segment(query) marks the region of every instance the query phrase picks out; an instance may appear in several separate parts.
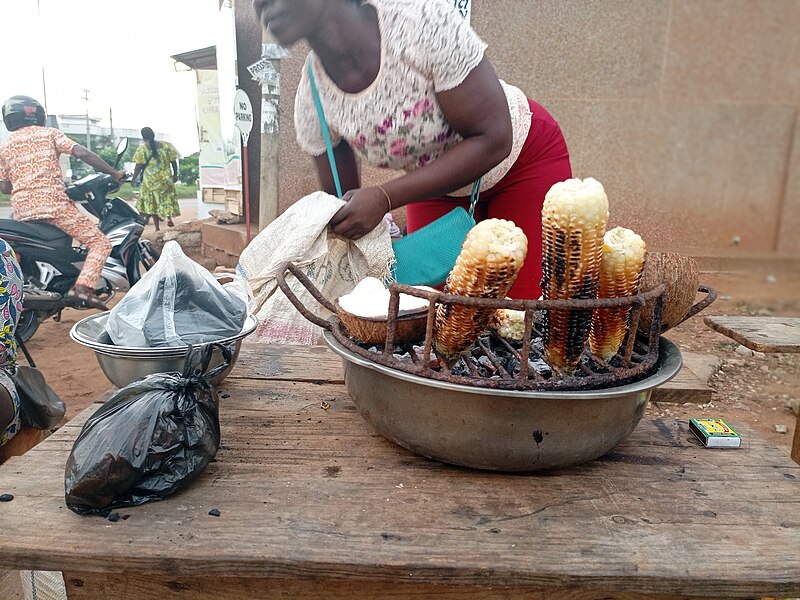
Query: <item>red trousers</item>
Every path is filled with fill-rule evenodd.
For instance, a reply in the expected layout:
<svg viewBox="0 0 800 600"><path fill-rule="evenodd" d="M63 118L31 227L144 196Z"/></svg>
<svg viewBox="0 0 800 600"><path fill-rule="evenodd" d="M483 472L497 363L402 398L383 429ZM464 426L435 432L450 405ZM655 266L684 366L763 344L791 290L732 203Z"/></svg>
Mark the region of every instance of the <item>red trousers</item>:
<svg viewBox="0 0 800 600"><path fill-rule="evenodd" d="M571 178L572 174L566 142L557 123L547 111L534 101L529 100L532 115L531 127L518 159L504 177L494 186L486 191L482 190L474 215L476 222L489 218L498 218L512 221L526 233L528 241L528 254L522 269L508 296L517 299L538 299L541 295L542 224L541 215L545 195L553 184ZM457 198L443 196L406 205L407 232L411 233L437 219L459 205L469 210L469 198Z"/></svg>

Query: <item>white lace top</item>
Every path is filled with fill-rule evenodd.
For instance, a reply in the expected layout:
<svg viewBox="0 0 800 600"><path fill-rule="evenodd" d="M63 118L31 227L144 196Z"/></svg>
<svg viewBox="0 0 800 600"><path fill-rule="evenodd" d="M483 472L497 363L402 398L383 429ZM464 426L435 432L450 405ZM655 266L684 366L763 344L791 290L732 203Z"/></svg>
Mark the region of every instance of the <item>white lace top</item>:
<svg viewBox="0 0 800 600"><path fill-rule="evenodd" d="M436 93L457 87L482 60L486 45L446 0L363 0L376 8L381 36L381 63L377 77L366 89L357 93L347 93L338 88L325 71L319 59L309 54L316 84L334 147L344 138L366 163L377 167L412 171L431 162L462 139L449 125L437 100ZM513 127L512 150L508 157L483 177L482 189L489 189L506 174L518 157L529 130L531 113L524 92L501 81L508 101ZM295 123L298 144L309 154L316 156L326 153L305 64L295 100ZM451 195L470 195L471 184Z"/></svg>

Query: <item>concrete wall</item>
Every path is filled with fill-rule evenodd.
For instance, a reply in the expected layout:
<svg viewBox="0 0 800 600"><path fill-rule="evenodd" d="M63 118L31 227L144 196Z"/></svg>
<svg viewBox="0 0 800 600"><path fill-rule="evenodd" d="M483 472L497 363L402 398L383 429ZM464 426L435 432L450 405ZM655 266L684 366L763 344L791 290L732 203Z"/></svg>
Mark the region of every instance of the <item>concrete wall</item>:
<svg viewBox="0 0 800 600"><path fill-rule="evenodd" d="M723 252L746 253L775 252L800 256L800 75L800 0L474 0L472 25L489 44L488 54L501 78L515 84L551 111L563 129L571 152L574 174L579 177L593 176L605 184L611 203L611 225L627 225L643 235L652 247L698 254ZM318 187L311 162L295 145L293 126L293 97L307 48L297 45L282 69L280 210ZM391 175L367 169L365 183L386 179Z"/></svg>

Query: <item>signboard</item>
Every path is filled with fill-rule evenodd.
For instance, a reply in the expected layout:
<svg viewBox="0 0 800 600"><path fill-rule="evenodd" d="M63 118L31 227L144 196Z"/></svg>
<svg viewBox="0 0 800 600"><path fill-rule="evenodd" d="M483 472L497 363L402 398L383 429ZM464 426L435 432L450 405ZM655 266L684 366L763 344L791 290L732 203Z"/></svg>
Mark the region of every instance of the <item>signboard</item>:
<svg viewBox="0 0 800 600"><path fill-rule="evenodd" d="M280 74L276 69L272 59L262 57L259 61L247 67L253 80L260 83L262 91L265 95L280 95Z"/></svg>
<svg viewBox="0 0 800 600"><path fill-rule="evenodd" d="M454 8L458 11L461 16L465 18L468 24L470 23L471 11L471 7L472 3L471 0L453 0Z"/></svg>
<svg viewBox="0 0 800 600"><path fill-rule="evenodd" d="M269 59L283 59L287 58L291 55L288 50L276 43L263 43L261 57Z"/></svg>
<svg viewBox="0 0 800 600"><path fill-rule="evenodd" d="M244 198L244 206L247 244L250 242L250 218L249 191L250 187L248 173L248 138L253 125L253 114L251 102L245 91L241 89L237 89L234 98L234 111L236 127L242 135L242 187Z"/></svg>
<svg viewBox="0 0 800 600"><path fill-rule="evenodd" d="M245 91L241 89L237 89L234 99L234 105L235 123L243 138L243 145L247 145L248 138L253 125L253 113L251 103Z"/></svg>
<svg viewBox="0 0 800 600"><path fill-rule="evenodd" d="M200 171L200 188L226 188L225 176L226 153L220 118L220 102L218 88L218 70L197 70L197 92L198 126L200 153L199 167Z"/></svg>
<svg viewBox="0 0 800 600"><path fill-rule="evenodd" d="M273 85L277 85L279 78L279 74L273 66L271 60L267 58L261 58L259 61L247 67L248 72L250 73L253 80L261 83L262 85L266 83Z"/></svg>

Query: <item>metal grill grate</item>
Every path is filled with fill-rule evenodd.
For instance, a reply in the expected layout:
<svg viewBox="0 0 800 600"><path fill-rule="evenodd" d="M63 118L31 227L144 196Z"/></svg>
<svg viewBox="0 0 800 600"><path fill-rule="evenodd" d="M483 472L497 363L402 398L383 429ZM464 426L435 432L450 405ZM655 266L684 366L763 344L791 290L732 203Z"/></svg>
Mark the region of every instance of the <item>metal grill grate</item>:
<svg viewBox="0 0 800 600"><path fill-rule="evenodd" d="M578 390L595 389L623 384L647 375L657 363L662 318L664 286L631 297L584 300L499 300L467 297L420 289L395 283L389 284L390 300L386 339L383 345L367 345L352 339L342 322L336 316L336 309L293 264L287 264L278 277L279 287L305 318L330 331L338 342L353 353L378 364L412 374L444 382L488 388L515 390ZM541 323L545 311L562 310L604 310L631 306L628 335L616 355L606 361L591 353L587 347L574 373L567 373L547 361L543 351ZM451 369L437 357L433 345L433 334L437 304L445 304L525 311L525 330L522 342L509 342L490 328ZM400 293L427 299L428 303L425 340L418 344L395 344ZM285 282L286 271L290 272L320 304L333 313L334 317L327 321L316 315L300 302ZM708 295L693 307L685 318L692 316L713 302L717 292L702 285L698 290ZM636 335L639 320L643 310L649 310L649 301L653 311L652 325L647 335Z"/></svg>

